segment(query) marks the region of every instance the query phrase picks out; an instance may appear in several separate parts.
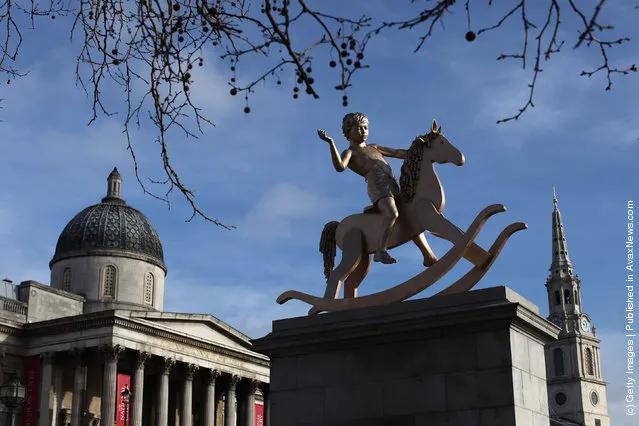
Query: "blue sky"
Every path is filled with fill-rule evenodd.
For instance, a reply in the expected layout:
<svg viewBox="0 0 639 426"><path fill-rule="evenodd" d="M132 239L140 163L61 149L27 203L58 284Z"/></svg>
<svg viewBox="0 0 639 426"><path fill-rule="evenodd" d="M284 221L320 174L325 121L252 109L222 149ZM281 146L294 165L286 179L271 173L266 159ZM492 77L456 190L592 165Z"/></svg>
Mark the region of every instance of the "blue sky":
<svg viewBox="0 0 639 426"><path fill-rule="evenodd" d="M331 90L338 80L325 59L313 65L321 98L292 100L293 75L285 77L283 86L267 83L251 99L251 114L243 114L244 101L227 95L228 66L210 60L194 73L193 91L215 123L198 139L175 137L171 143L173 162L207 213L239 228L230 232L197 219L186 224L191 211L179 196L172 196L170 206L144 195L136 182L119 117L102 118L88 127L90 103L73 79L78 45L70 44L65 20L40 21L39 32L26 31L21 65L30 75L1 87L0 160L0 274L17 282L29 279L49 283L48 264L63 226L81 209L100 200L106 190L106 177L115 165L123 175L123 198L147 215L162 238L168 270L165 305L167 311L210 313L254 337L266 334L273 319L306 314L308 306L294 300L281 307L273 301L283 290L296 289L320 295L324 290L322 258L317 249L322 225L356 212L369 203L362 178L350 172L335 173L327 145L317 138L315 130L324 127L342 150L347 144L341 134L341 117L348 111L362 111L370 117L370 143L406 148L414 136L427 130L433 117L442 125L447 138L467 156L465 166L437 165L447 198L445 215L463 229L488 204L503 203L509 211L491 219L477 241L488 247L502 228L514 221L525 221L530 228L513 236L493 267L476 288L506 285L540 306L543 316L548 313L545 284L551 259L552 184L556 185L571 257L581 279L583 308L591 317L602 342L603 375L608 382L609 405L614 425L630 425L630 418L623 415L625 349L623 331L626 202L636 198L638 76L615 78L612 92L604 92L604 76L578 77L580 70L600 65L594 49L571 50L574 27L563 28L568 48L543 67L533 108L518 121L497 126L496 120L512 114L525 102L530 70L522 70L520 63L495 62L497 54L518 49L522 38L517 22L498 33L483 35L471 44L464 40L465 24L461 8L419 53L412 54L417 34L388 32L372 42L366 60L373 67L360 73L349 93L350 107L341 107L341 93ZM395 285L421 271L420 255L414 246L407 245L391 252L400 261L394 265L374 264L360 289L362 295ZM133 134L144 177L159 178L159 154L152 127L145 125ZM621 29L631 29L637 12L610 4L606 15ZM620 66L639 61L636 44L613 50L611 61ZM383 2L352 2L378 15L399 16L407 10L386 10ZM467 271L471 265L463 261L434 288L441 289ZM451 244L428 237L436 253L441 256ZM492 23L496 13L474 15L478 25ZM401 164L391 161L398 176Z"/></svg>

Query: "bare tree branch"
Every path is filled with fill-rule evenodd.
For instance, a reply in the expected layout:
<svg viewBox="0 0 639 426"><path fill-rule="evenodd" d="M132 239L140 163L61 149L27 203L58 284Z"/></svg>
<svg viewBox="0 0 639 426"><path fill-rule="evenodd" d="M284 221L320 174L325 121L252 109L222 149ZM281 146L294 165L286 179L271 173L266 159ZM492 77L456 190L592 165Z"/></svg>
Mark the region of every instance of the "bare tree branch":
<svg viewBox="0 0 639 426"><path fill-rule="evenodd" d="M500 124L519 119L534 103L535 87L543 70L542 63L560 51L564 44L559 38L563 15L569 14L579 22L573 48L596 47L602 63L580 74L589 77L606 72L607 90L612 88L614 74L625 75L637 71L637 66L613 67L610 60L612 48L630 41L629 37L605 38L606 32L614 27L600 21L607 0L598 0L592 9L574 0L513 0L498 20L473 31L471 11L493 7L493 1L463 0L428 0L404 19L393 21L376 21L364 14L360 16L342 16L325 13L322 1L293 0L141 0L0 0L0 72L8 83L27 74L20 70L19 61L24 21L35 27L37 19L72 18L70 35L81 39L76 70L77 81L91 101L90 124L100 117L120 114L138 181L145 193L165 202L174 190L182 195L192 208L191 220L196 217L228 229L233 227L201 211L195 200L195 194L181 179L171 160L171 153L180 138L199 137L212 122L192 98L194 66L205 67L205 60L225 64L232 72L228 82L230 96L244 95L246 113L250 112L250 96L256 92L259 84L274 80L279 85L285 72L294 73L293 98L297 100L302 92L317 99L321 91L314 78L313 67L317 60L326 61L336 70L334 88L343 92L343 105L348 106L348 91L357 72L370 66L364 62L367 46L382 32L395 29L418 31L416 53L434 36L437 24L443 26L445 17L456 18L455 9L463 7L468 27L467 41L490 31L503 31L506 23L518 18L521 23L522 38L521 51L498 54L497 60L520 60L524 69L531 63L528 99L514 115L497 120ZM158 146L164 177L144 182L141 176L138 159L132 143L132 132L145 119L156 125ZM125 111L111 105L103 94L112 92L113 83L124 91ZM149 183L167 185L165 195L158 195L149 189ZM245 58L262 65L247 70L242 67ZM529 11L534 7L542 11L541 18Z"/></svg>

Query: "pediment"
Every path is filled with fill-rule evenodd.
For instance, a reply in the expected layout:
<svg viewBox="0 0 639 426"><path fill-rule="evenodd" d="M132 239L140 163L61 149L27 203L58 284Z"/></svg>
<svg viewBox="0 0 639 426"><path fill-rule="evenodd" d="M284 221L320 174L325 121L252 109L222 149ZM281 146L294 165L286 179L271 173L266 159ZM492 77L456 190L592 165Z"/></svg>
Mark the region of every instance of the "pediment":
<svg viewBox="0 0 639 426"><path fill-rule="evenodd" d="M168 331L174 331L179 334L184 336L202 340L222 346L244 351L249 350L253 350L249 337L240 332L222 321L210 315L186 314L179 314L163 312L131 312L131 319L144 321L148 325L155 325Z"/></svg>

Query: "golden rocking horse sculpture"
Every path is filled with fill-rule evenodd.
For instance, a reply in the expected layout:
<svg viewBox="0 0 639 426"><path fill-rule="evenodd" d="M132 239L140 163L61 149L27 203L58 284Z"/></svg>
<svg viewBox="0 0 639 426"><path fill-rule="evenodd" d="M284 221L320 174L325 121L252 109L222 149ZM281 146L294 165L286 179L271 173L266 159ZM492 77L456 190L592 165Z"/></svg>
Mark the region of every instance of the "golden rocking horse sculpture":
<svg viewBox="0 0 639 426"><path fill-rule="evenodd" d="M312 304L309 315L325 311L338 311L386 304L403 301L428 288L443 276L463 257L473 263L474 267L462 277L435 295L441 295L468 291L487 273L512 233L528 228L524 223L519 222L509 225L502 231L488 251L481 248L474 241L482 227L491 216L506 210L502 204L495 204L487 207L478 214L465 233L442 215L445 203L444 191L433 167L434 163L453 163L461 166L464 162L464 155L446 139L434 120L431 130L428 134L416 137L409 149L401 170L401 197L397 197L398 209L400 213L389 240L388 248L396 247L410 241L425 231L454 243L452 248L442 257L424 271L404 282L386 290L357 298L357 288L366 276L371 263L372 254L377 251L384 218L380 210L368 209L365 213L350 215L340 222L328 222L322 233L320 249L324 255L327 284L324 298L292 290L282 293L277 300L280 305L294 298ZM342 250L342 259L339 265L331 271L335 254L335 244ZM337 299L340 287L345 279L344 299Z"/></svg>

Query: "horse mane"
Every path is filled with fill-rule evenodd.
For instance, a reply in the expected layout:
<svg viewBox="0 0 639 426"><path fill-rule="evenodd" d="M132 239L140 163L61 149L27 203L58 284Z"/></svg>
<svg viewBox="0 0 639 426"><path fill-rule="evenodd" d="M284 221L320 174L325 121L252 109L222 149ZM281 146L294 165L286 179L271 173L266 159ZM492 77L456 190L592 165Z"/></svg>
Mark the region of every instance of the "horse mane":
<svg viewBox="0 0 639 426"><path fill-rule="evenodd" d="M400 177L400 195L405 202L410 202L415 195L420 175L424 147L428 144L424 142L423 138L428 138L428 136L415 138L407 152L407 156L402 165Z"/></svg>

